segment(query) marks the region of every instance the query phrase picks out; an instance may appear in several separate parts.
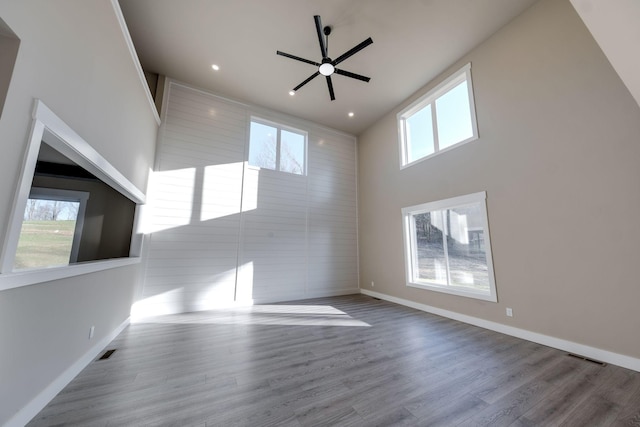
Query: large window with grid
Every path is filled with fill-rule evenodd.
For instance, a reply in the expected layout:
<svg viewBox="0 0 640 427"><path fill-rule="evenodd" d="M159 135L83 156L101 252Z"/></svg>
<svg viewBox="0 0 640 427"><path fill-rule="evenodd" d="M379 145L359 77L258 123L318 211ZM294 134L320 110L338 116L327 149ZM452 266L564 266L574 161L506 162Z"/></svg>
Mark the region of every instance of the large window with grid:
<svg viewBox="0 0 640 427"><path fill-rule="evenodd" d="M491 254L491 250L486 209L486 192L472 194L408 207L402 209L405 244L406 279L409 286L497 302Z"/></svg>

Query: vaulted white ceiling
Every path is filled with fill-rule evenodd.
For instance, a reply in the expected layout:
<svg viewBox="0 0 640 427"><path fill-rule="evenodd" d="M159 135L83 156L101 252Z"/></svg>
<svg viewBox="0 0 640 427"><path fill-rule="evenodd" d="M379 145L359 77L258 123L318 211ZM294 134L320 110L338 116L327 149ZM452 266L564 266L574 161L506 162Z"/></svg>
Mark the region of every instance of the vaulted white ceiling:
<svg viewBox="0 0 640 427"><path fill-rule="evenodd" d="M143 69L179 80L230 98L290 114L356 135L360 133L418 89L534 3L535 0L234 0L119 0ZM332 77L336 100L330 100L325 79L319 76L291 96L287 93L317 70L314 66L275 55L278 50L319 62L321 57L313 16L321 15L323 24L333 27L329 42L329 56L335 58L371 36L374 43L341 63L338 68L371 77L369 84L336 74ZM212 71L211 64L219 65L220 71Z"/></svg>

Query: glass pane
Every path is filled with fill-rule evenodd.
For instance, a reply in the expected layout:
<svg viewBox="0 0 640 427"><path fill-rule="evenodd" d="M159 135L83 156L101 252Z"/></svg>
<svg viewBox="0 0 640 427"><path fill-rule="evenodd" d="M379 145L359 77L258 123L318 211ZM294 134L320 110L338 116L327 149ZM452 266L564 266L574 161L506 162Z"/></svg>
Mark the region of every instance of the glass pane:
<svg viewBox="0 0 640 427"><path fill-rule="evenodd" d="M304 135L283 130L281 134L280 167L280 171L298 174L304 174L305 149L305 139Z"/></svg>
<svg viewBox="0 0 640 427"><path fill-rule="evenodd" d="M432 283L447 284L447 270L444 250L443 237L443 228L442 211L434 211L425 213L413 215L415 224L418 269L413 272L417 277L413 278L419 282L424 280Z"/></svg>
<svg viewBox="0 0 640 427"><path fill-rule="evenodd" d="M439 149L443 149L469 138L473 136L467 81L466 80L436 100L436 110L438 133Z"/></svg>
<svg viewBox="0 0 640 427"><path fill-rule="evenodd" d="M445 219L449 232L447 238L447 246L451 281L451 285L472 289L489 293L489 280L485 249L484 215L480 204L466 206L445 210Z"/></svg>
<svg viewBox="0 0 640 427"><path fill-rule="evenodd" d="M65 265L69 265L75 229L76 220L80 203L76 202L51 200L29 199L26 207L14 263L14 269L25 269Z"/></svg>
<svg viewBox="0 0 640 427"><path fill-rule="evenodd" d="M431 103L405 120L406 132L406 141L408 158L408 162L414 161L431 154L434 152L434 146Z"/></svg>
<svg viewBox="0 0 640 427"><path fill-rule="evenodd" d="M249 161L249 165L274 170L276 166L277 132L276 128L259 123L251 122L250 133Z"/></svg>

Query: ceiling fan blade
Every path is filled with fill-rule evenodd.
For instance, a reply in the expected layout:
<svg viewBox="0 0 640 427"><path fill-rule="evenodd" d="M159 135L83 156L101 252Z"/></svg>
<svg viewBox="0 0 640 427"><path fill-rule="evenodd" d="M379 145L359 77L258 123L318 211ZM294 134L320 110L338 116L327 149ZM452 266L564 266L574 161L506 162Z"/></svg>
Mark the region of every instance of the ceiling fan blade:
<svg viewBox="0 0 640 427"><path fill-rule="evenodd" d="M276 51L277 55L283 56L288 58L307 63L311 65L318 66L318 67L322 64L309 60L293 55L280 51Z"/></svg>
<svg viewBox="0 0 640 427"><path fill-rule="evenodd" d="M327 57L327 48L325 44L325 41L323 33L323 29L321 21L321 17L319 15L315 15L314 17L317 33L321 51L322 55L322 59Z"/></svg>
<svg viewBox="0 0 640 427"><path fill-rule="evenodd" d="M373 43L373 42L370 36L369 38L365 40L353 48L341 55L332 62L334 66L340 63L351 56Z"/></svg>
<svg viewBox="0 0 640 427"><path fill-rule="evenodd" d="M370 77L368 77L350 72L344 70L336 69L338 68L334 69L334 72L338 74L360 80L365 82L369 82L370 81Z"/></svg>
<svg viewBox="0 0 640 427"><path fill-rule="evenodd" d="M292 90L295 92L296 91L309 82L314 78L320 74L319 71L316 71L316 72L306 79Z"/></svg>
<svg viewBox="0 0 640 427"><path fill-rule="evenodd" d="M326 76L327 83L331 101L335 100L335 97L333 88L332 81L330 76Z"/></svg>

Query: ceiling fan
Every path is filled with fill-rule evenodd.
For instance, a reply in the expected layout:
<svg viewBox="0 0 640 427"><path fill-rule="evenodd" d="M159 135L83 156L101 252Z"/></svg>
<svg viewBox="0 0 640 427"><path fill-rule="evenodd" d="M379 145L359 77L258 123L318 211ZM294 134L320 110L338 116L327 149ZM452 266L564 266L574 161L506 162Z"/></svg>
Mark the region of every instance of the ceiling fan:
<svg viewBox="0 0 640 427"><path fill-rule="evenodd" d="M279 55L316 66L319 69L292 90L295 92L320 74L326 77L327 84L331 101L335 100L335 96L331 76L333 73L367 82L371 81L369 77L364 76L336 68L337 65L374 42L370 37L338 57L333 60L328 56L328 37L331 32L331 26L322 27L321 17L315 14L314 19L322 56L322 61L320 63L306 59L280 51L275 52Z"/></svg>

